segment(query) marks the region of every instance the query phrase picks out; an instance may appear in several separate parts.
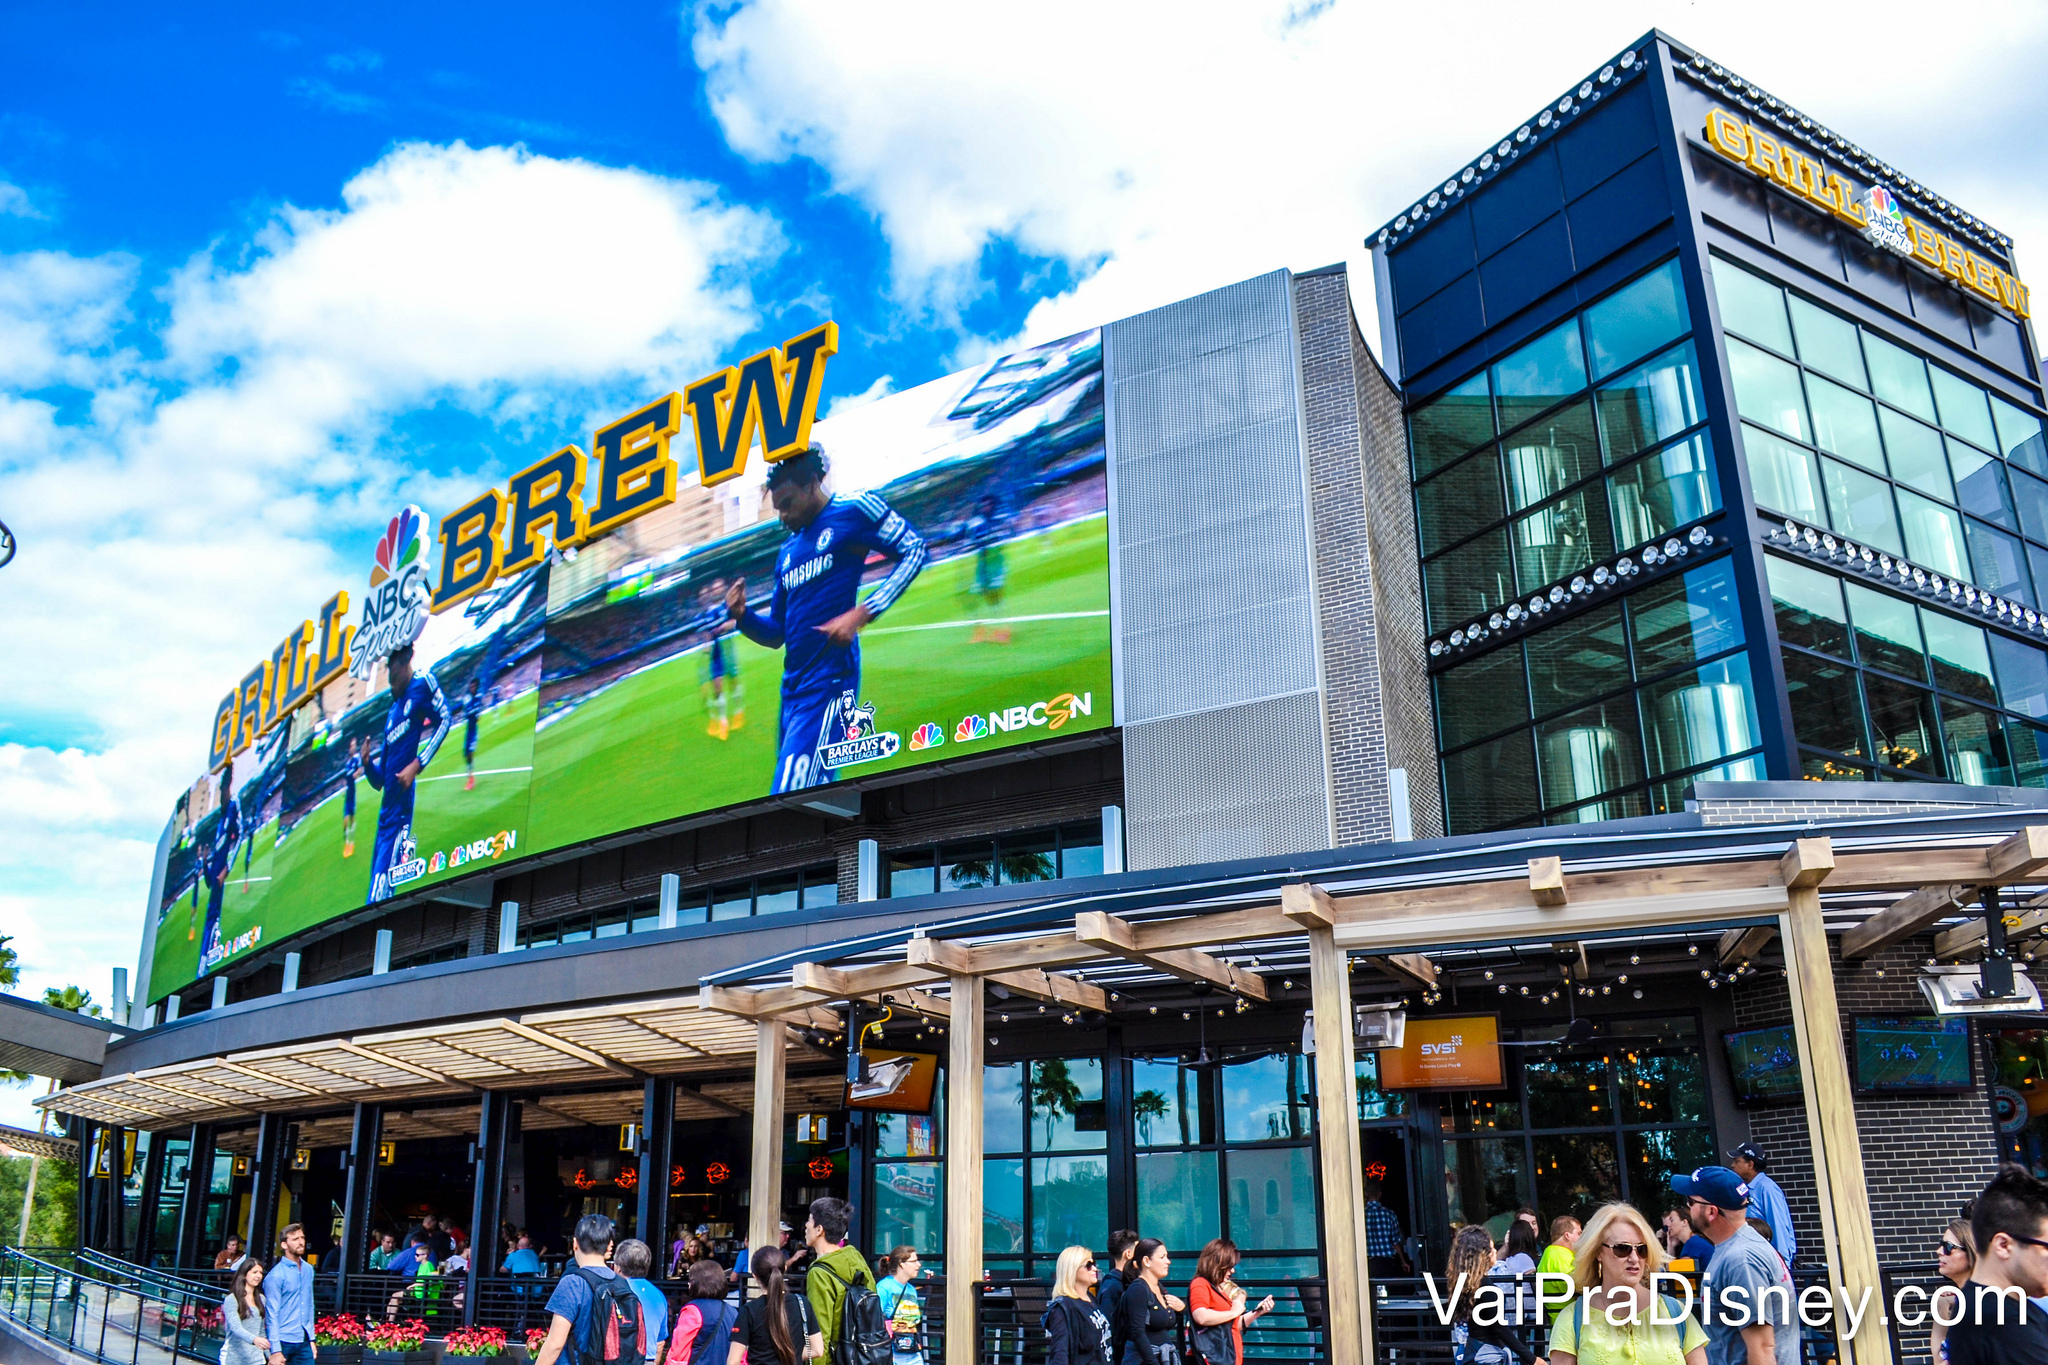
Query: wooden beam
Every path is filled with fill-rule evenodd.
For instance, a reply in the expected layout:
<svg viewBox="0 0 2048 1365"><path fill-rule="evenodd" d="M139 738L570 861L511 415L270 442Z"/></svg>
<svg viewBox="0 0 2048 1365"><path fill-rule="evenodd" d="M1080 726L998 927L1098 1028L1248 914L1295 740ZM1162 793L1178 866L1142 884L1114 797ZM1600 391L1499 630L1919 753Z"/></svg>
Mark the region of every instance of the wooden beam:
<svg viewBox="0 0 2048 1365"><path fill-rule="evenodd" d="M615 1074L637 1080L645 1080L644 1073L580 1045L560 1039L516 1020L504 1020L504 1028L540 1046Z"/></svg>
<svg viewBox="0 0 2048 1365"><path fill-rule="evenodd" d="M1986 927L1981 918L1942 932L1935 940L1935 954L1939 957L1954 957L1982 948L1986 935ZM2006 916L2008 940L2039 934L2048 924L2048 906L2042 903L2045 898L2036 898L2021 914Z"/></svg>
<svg viewBox="0 0 2048 1365"><path fill-rule="evenodd" d="M2048 826L2027 826L1991 849L1987 859L1993 883L2003 885L2024 881L2048 868Z"/></svg>
<svg viewBox="0 0 2048 1365"><path fill-rule="evenodd" d="M1000 971L1054 969L1100 960L1106 954L1079 941L1069 932L1029 939L990 944L971 949L956 941L914 937L907 946L906 959L910 964L935 967L947 974L981 975Z"/></svg>
<svg viewBox="0 0 2048 1365"><path fill-rule="evenodd" d="M781 1020L809 1027L837 1030L844 1026L836 1012L815 1005L815 994L788 988L754 991L707 985L700 991L698 1001L700 1008L733 1015L759 1022L765 1020Z"/></svg>
<svg viewBox="0 0 2048 1365"><path fill-rule="evenodd" d="M944 1247L946 1255L944 1365L979 1365L981 1355L976 1310L978 1285L983 1271L984 1204L983 1077L987 1065L983 982L971 975L953 975L950 993L956 1012L948 1037L946 1132ZM772 1238L756 1245L774 1245Z"/></svg>
<svg viewBox="0 0 2048 1365"><path fill-rule="evenodd" d="M1281 912L1288 920L1303 928L1333 928L1336 921L1336 911L1330 896L1322 887L1307 882L1282 886Z"/></svg>
<svg viewBox="0 0 2048 1365"><path fill-rule="evenodd" d="M415 1063L385 1055L357 1041L336 1040L331 1044L341 1050L388 1067L413 1074L427 1080L466 1091L476 1092L478 1087Z"/></svg>
<svg viewBox="0 0 2048 1365"><path fill-rule="evenodd" d="M1528 880L1530 897L1537 906L1554 907L1566 904L1568 900L1560 857L1528 859Z"/></svg>
<svg viewBox="0 0 2048 1365"><path fill-rule="evenodd" d="M970 974L977 952L966 945L951 941L919 936L911 939L906 946L906 962L909 966L926 968L955 975ZM1011 945L993 945L981 952L991 952L993 948Z"/></svg>
<svg viewBox="0 0 2048 1365"><path fill-rule="evenodd" d="M1574 938L1590 938L1622 931L1684 926L1782 912L1788 894L1781 883L1756 888L1590 900L1576 898L1544 915L1541 929L1547 936L1567 932ZM1354 952L1377 953L1468 943L1527 941L1530 933L1529 906L1524 899L1485 907L1451 911L1425 904L1377 917L1353 919L1347 912L1334 932L1339 944Z"/></svg>
<svg viewBox="0 0 2048 1365"><path fill-rule="evenodd" d="M1842 935L1841 956L1845 961L1861 958L1918 934L1955 913L1978 893L1978 884L1951 883L1921 887Z"/></svg>
<svg viewBox="0 0 2048 1365"><path fill-rule="evenodd" d="M1817 884L1791 888L1780 922L1788 965L1787 980L1804 1085L1803 1090L1823 1233L1822 1264L1832 1267L1849 1299L1881 1302L1884 1292L1876 1255L1876 1242L1827 936ZM1842 1342L1850 1365L1892 1365L1889 1334L1875 1329Z"/></svg>
<svg viewBox="0 0 2048 1365"><path fill-rule="evenodd" d="M1735 961L1749 959L1758 955L1777 933L1774 926L1761 925L1731 929L1722 934L1717 946L1717 960L1722 966Z"/></svg>
<svg viewBox="0 0 2048 1365"><path fill-rule="evenodd" d="M883 1002L902 1005L921 1015L938 1020L949 1020L951 1016L951 1006L949 1001L913 987L899 986L884 993L881 998Z"/></svg>
<svg viewBox="0 0 2048 1365"><path fill-rule="evenodd" d="M1330 927L1309 928L1309 973L1316 1057L1314 1070L1321 1137L1319 1151L1327 1281L1326 1314L1329 1360L1343 1362L1372 1361L1370 1288L1366 1266L1361 1137L1358 1123L1351 990L1346 958Z"/></svg>
<svg viewBox="0 0 2048 1365"><path fill-rule="evenodd" d="M702 1104L730 1117L741 1118L749 1118L748 1112L743 1109L707 1094L701 1088L677 1081L676 1090L678 1095Z"/></svg>
<svg viewBox="0 0 2048 1365"><path fill-rule="evenodd" d="M1781 857L1779 864L1780 875L1788 889L1800 889L1817 886L1831 876L1836 868L1831 839L1824 837L1800 839Z"/></svg>
<svg viewBox="0 0 2048 1365"><path fill-rule="evenodd" d="M1156 949L1144 947L1130 922L1101 912L1082 912L1075 917L1075 937L1084 944L1192 982L1208 982L1244 997L1264 1001L1270 997L1263 978L1197 949Z"/></svg>
<svg viewBox="0 0 2048 1365"><path fill-rule="evenodd" d="M942 972L908 963L889 963L850 969L840 969L817 963L799 962L792 969L792 990L825 998L846 1000L875 999L903 988L921 986L944 977Z"/></svg>
<svg viewBox="0 0 2048 1365"><path fill-rule="evenodd" d="M1001 973L986 978L991 985L1001 985L1013 993L1054 1004L1107 1013L1110 1007L1108 993L1100 987L1076 977L1039 970Z"/></svg>
<svg viewBox="0 0 2048 1365"><path fill-rule="evenodd" d="M1439 973L1435 964L1425 954L1411 953L1373 957L1367 959L1372 965L1397 981L1428 988L1437 986Z"/></svg>
<svg viewBox="0 0 2048 1365"><path fill-rule="evenodd" d="M771 1248L780 1246L784 1120L784 1101L787 1079L786 1055L788 1025L779 1020L757 1019L750 1180L749 1221L750 1247Z"/></svg>

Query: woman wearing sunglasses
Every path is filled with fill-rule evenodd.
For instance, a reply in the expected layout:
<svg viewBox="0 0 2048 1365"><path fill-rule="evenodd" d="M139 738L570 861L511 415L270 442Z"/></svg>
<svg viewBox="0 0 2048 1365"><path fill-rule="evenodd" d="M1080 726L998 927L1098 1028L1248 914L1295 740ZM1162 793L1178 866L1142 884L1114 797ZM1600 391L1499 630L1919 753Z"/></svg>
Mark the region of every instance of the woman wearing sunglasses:
<svg viewBox="0 0 2048 1365"><path fill-rule="evenodd" d="M1929 1302L1930 1351L1937 1362L1947 1362L1946 1322L1957 1320L1961 1316L1962 1289L1975 1269L1976 1255L1971 1224L1967 1219L1959 1218L1948 1224L1937 1250L1937 1269L1951 1284L1935 1291Z"/></svg>
<svg viewBox="0 0 2048 1365"><path fill-rule="evenodd" d="M1589 1219L1579 1242L1573 1274L1575 1297L1573 1305L1558 1315L1551 1328L1550 1361L1558 1365L1706 1365L1706 1335L1697 1322L1674 1298L1657 1294L1652 1277L1668 1258L1648 1219L1630 1204L1614 1203L1603 1206Z"/></svg>
<svg viewBox="0 0 2048 1365"><path fill-rule="evenodd" d="M1087 1247L1069 1246L1062 1251L1056 1263L1053 1297L1041 1321L1049 1337L1047 1365L1111 1365L1111 1324L1095 1303L1094 1292L1102 1277L1093 1253Z"/></svg>

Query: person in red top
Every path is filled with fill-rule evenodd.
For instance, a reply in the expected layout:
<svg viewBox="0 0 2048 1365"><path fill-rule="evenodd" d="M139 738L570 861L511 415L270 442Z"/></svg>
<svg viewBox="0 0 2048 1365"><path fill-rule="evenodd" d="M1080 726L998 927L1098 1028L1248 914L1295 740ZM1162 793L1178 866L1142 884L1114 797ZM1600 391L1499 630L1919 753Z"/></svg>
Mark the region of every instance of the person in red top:
<svg viewBox="0 0 2048 1365"><path fill-rule="evenodd" d="M1247 1293L1231 1279L1240 1259L1238 1248L1229 1239L1219 1238L1209 1242L1199 1254L1195 1277L1191 1282L1188 1303L1197 1333L1198 1350L1203 1329L1229 1324L1234 1356L1228 1362L1205 1355L1208 1365L1242 1365L1244 1359L1243 1327L1272 1310L1275 1300L1269 1295L1255 1308L1247 1307Z"/></svg>

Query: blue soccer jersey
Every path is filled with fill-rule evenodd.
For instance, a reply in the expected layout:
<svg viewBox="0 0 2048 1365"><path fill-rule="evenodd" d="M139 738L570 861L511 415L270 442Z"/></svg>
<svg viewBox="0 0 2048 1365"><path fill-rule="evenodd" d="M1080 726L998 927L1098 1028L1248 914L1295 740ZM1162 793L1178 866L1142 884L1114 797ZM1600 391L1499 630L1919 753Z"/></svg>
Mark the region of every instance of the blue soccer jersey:
<svg viewBox="0 0 2048 1365"><path fill-rule="evenodd" d="M225 881L232 866L235 848L242 836L243 824L239 802L230 796L225 802L209 848L202 862L201 873L208 892L206 917L200 941L200 959L203 969L220 950L220 924Z"/></svg>
<svg viewBox="0 0 2048 1365"><path fill-rule="evenodd" d="M393 776L417 760L423 771L430 763L450 729L450 712L441 689L430 672L416 673L403 693L393 699L386 721L381 755L363 758L364 776L383 795L379 811L379 829L390 828L410 822L417 786L393 782Z"/></svg>
<svg viewBox="0 0 2048 1365"><path fill-rule="evenodd" d="M822 627L855 606L869 553L877 552L896 561L891 573L868 594L864 604L871 617L879 616L905 592L928 558L924 540L874 493L847 499L833 497L813 521L785 541L777 557L777 575L767 615L746 610L735 620L740 631L762 646L784 649L780 735L772 791L781 793L831 781L833 774L823 761L825 747L840 736L841 713L858 698L860 662L858 638L843 647L830 640Z"/></svg>

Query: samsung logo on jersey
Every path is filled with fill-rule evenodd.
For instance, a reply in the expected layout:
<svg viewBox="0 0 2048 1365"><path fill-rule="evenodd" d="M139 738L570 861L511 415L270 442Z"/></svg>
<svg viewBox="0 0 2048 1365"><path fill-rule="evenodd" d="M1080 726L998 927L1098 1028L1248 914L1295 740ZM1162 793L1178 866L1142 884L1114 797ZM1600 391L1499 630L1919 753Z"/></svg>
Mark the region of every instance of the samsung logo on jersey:
<svg viewBox="0 0 2048 1365"><path fill-rule="evenodd" d="M831 555L820 555L782 574L782 581L785 591L792 591L818 577L832 566L835 558Z"/></svg>
<svg viewBox="0 0 2048 1365"><path fill-rule="evenodd" d="M1055 731L1075 717L1092 715L1092 692L1081 694L1065 693L1046 701L1024 706L1016 706L986 714L987 727L992 732L1008 732L1041 726Z"/></svg>

